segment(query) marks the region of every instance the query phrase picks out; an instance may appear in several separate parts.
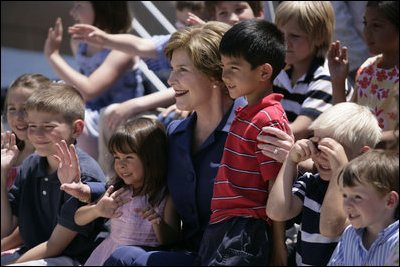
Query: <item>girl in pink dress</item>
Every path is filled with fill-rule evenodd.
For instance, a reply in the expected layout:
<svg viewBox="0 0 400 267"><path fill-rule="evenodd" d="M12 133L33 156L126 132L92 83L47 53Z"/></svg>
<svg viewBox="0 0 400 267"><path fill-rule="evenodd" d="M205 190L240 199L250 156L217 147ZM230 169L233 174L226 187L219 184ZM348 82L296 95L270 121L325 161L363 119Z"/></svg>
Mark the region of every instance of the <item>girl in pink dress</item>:
<svg viewBox="0 0 400 267"><path fill-rule="evenodd" d="M179 235L179 219L171 198L166 189L166 134L164 126L159 121L142 117L131 121L119 127L110 139L108 147L114 158L114 168L117 175L108 181L109 187L106 192L98 201L79 208L75 214L75 222L79 225L84 225L99 217L111 218L111 233L92 253L84 265L91 266L101 266L116 248L123 245L135 245L155 247L175 242ZM123 186L128 189L122 194L118 193Z"/></svg>

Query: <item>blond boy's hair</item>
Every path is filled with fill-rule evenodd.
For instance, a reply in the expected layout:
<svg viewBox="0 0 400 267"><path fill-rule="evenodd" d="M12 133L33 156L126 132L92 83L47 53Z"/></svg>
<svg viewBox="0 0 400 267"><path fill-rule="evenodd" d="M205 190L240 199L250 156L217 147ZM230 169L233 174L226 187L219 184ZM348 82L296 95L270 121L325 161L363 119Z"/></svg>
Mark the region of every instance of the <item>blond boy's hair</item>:
<svg viewBox="0 0 400 267"><path fill-rule="evenodd" d="M81 94L73 87L65 84L52 82L46 85L41 89L33 93L28 99L25 108L27 112L32 111L36 111L49 113L60 114L64 118L67 123L71 124L75 121L79 119L84 121L85 113L85 102Z"/></svg>
<svg viewBox="0 0 400 267"><path fill-rule="evenodd" d="M351 102L342 102L331 107L322 113L312 123L309 127L310 130L322 130L325 132L330 133L331 137L343 145L349 148L367 146L374 148L381 138L382 131L375 116L367 107Z"/></svg>
<svg viewBox="0 0 400 267"><path fill-rule="evenodd" d="M335 22L335 15L333 7L329 1L285 1L278 5L275 14L275 24L280 28L284 26L290 19L295 19L300 28L307 36L311 46L315 46L317 50L316 53L316 57L325 58L330 45L333 41Z"/></svg>

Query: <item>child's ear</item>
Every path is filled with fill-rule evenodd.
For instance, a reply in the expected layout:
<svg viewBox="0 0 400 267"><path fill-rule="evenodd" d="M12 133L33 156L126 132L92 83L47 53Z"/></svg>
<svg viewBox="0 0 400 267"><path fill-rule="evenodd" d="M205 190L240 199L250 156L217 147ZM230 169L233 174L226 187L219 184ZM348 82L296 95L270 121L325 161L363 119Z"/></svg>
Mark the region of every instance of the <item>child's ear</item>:
<svg viewBox="0 0 400 267"><path fill-rule="evenodd" d="M389 192L389 195L387 201L387 206L392 209L395 209L397 207L399 199L399 195L398 192L394 191L390 191L392 192Z"/></svg>
<svg viewBox="0 0 400 267"><path fill-rule="evenodd" d="M263 81L267 81L271 79L272 74L272 70L273 70L271 65L267 63L265 63L259 67L261 67L261 80Z"/></svg>
<svg viewBox="0 0 400 267"><path fill-rule="evenodd" d="M83 131L84 127L84 123L81 119L77 119L79 120L74 121L73 126L73 138L75 139L81 135Z"/></svg>

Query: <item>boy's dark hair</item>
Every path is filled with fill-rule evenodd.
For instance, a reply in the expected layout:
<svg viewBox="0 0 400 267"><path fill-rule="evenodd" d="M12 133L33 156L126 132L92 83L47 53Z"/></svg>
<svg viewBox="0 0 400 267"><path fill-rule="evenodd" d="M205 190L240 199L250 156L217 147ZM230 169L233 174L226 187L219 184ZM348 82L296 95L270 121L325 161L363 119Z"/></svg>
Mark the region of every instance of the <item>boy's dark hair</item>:
<svg viewBox="0 0 400 267"><path fill-rule="evenodd" d="M115 34L122 33L128 33L131 29L132 16L130 12L129 3L128 1L90 1L92 5L94 12L95 17L93 25L103 30L108 33Z"/></svg>
<svg viewBox="0 0 400 267"><path fill-rule="evenodd" d="M204 1L205 3L205 11L208 16L210 19L211 20L215 20L216 14L216 6L225 1ZM264 11L263 10L263 1L243 1L248 3L253 12L255 17L256 17L260 16L260 12Z"/></svg>
<svg viewBox="0 0 400 267"><path fill-rule="evenodd" d="M397 1L368 1L366 6L369 7L377 7L384 17L391 23L396 26L397 29L399 29L399 2Z"/></svg>
<svg viewBox="0 0 400 267"><path fill-rule="evenodd" d="M203 10L204 6L204 1L174 1L175 8L181 11L185 8L187 8L194 12L200 12Z"/></svg>
<svg viewBox="0 0 400 267"><path fill-rule="evenodd" d="M253 69L265 63L271 64L273 71L270 81L273 81L285 65L285 42L283 33L273 24L262 19L248 19L250 20L241 21L226 32L221 41L219 49L221 55L243 58L251 64L252 69Z"/></svg>
<svg viewBox="0 0 400 267"><path fill-rule="evenodd" d="M166 152L167 137L164 125L160 121L144 117L140 117L131 120L120 126L110 139L108 145L109 152L113 154L117 152L125 154L133 153L137 154L143 164L144 174L143 187L139 190L139 194L149 194L149 203L154 206L159 204L164 197L166 192L161 190L166 186L167 157ZM108 184L114 184L116 190L126 184L117 175L110 180Z"/></svg>

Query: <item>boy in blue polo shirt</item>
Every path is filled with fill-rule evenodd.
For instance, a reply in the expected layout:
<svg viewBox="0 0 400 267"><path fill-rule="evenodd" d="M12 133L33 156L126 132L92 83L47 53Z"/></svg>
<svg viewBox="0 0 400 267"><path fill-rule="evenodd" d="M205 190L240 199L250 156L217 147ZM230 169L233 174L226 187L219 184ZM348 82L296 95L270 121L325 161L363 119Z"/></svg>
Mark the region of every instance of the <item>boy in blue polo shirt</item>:
<svg viewBox="0 0 400 267"><path fill-rule="evenodd" d="M28 100L25 107L28 115L28 136L36 151L31 155L20 165L17 178L12 188L7 193L6 182L6 175L13 162L18 154L15 144L15 136L9 132L2 133L1 147L1 237L8 236L18 225L24 245L20 250L6 258L2 258L2 264L27 262L32 265L73 265L82 264L96 246L95 239L102 226L102 221L98 220L83 227L76 225L74 221L75 212L83 203L60 189L61 184L59 180L57 169L66 163L59 163L53 155L57 154L56 144L64 140L67 145L73 145L76 139L82 132L84 125L85 103L79 92L72 87L64 84L52 83L31 96ZM79 149L77 149L81 172L81 181L104 181L105 177L100 167L95 160Z"/></svg>

